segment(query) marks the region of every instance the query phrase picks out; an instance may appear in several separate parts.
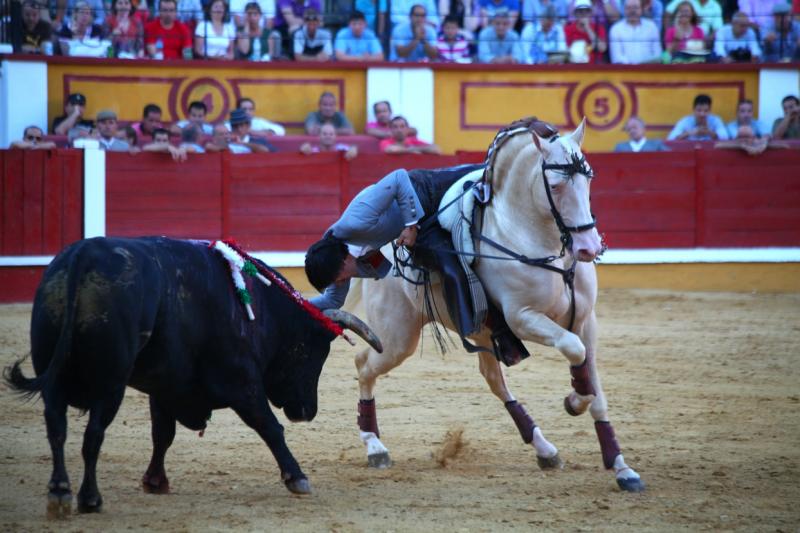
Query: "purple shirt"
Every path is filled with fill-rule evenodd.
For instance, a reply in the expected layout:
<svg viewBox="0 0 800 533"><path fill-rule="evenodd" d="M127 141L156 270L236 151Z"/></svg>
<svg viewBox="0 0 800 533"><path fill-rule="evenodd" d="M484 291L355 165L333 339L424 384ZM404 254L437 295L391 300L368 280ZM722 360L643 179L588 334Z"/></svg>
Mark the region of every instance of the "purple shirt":
<svg viewBox="0 0 800 533"><path fill-rule="evenodd" d="M302 19L303 13L307 8L316 8L321 14L322 10L320 0L302 0L299 2L292 0L277 0L277 12L274 21L274 27L277 28L286 26L286 21L283 16L282 11L285 7L290 7L295 16Z"/></svg>

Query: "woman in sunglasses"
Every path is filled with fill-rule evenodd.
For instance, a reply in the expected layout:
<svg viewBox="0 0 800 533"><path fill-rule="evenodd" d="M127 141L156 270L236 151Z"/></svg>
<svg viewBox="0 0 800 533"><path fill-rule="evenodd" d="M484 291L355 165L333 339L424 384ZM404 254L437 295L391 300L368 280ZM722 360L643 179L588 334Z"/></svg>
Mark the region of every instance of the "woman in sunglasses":
<svg viewBox="0 0 800 533"><path fill-rule="evenodd" d="M42 140L44 136L42 129L34 125L32 125L25 128L23 136L23 140L12 142L9 148L16 149L53 149L57 147L54 142Z"/></svg>

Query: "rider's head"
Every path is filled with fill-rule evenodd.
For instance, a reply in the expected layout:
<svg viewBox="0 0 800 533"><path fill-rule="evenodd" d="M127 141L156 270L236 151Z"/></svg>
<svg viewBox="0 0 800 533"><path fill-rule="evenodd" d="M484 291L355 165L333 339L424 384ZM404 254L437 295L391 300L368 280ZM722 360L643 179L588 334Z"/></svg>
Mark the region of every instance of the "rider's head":
<svg viewBox="0 0 800 533"><path fill-rule="evenodd" d="M322 239L311 245L306 254L305 261L305 270L310 283L320 292L336 281L344 266L344 262L348 255L348 247L342 240L335 238L332 234L328 234Z"/></svg>

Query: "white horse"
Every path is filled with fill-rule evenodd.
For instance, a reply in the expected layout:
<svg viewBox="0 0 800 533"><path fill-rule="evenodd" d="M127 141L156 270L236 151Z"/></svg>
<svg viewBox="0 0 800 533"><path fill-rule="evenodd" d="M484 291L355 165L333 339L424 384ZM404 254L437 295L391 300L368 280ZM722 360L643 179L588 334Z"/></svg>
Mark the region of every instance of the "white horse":
<svg viewBox="0 0 800 533"><path fill-rule="evenodd" d="M639 492L645 487L638 474L625 463L608 419L607 404L596 368L597 322L595 312L597 281L594 260L604 250L590 208L589 194L591 171L579 150L584 136L584 121L571 135L542 138L526 126L504 129L496 138L488 160L493 196L483 211L481 234L487 239L479 241L475 251L480 255L497 257L506 254L511 261L477 257L473 265L489 298L501 309L512 331L520 338L556 348L569 361L573 389L565 399L565 409L574 416L589 410L593 417L606 469L613 469L619 486L624 490ZM368 323L384 343L383 354L367 348L356 356L360 392L359 415L360 438L366 444L369 466L386 467L391 465L388 450L379 439L374 393L376 379L401 364L416 350L423 325L428 321L421 290L397 276L378 280L364 280L354 300L363 299ZM525 442L534 446L540 468L558 468L562 464L557 451L508 389L501 366L491 352L480 352L478 365L493 394L503 401ZM491 351L490 331L485 328L470 340ZM446 309L440 285L434 281L432 291L437 309ZM543 269L526 258L550 258ZM441 317L446 327L455 329L448 316Z"/></svg>

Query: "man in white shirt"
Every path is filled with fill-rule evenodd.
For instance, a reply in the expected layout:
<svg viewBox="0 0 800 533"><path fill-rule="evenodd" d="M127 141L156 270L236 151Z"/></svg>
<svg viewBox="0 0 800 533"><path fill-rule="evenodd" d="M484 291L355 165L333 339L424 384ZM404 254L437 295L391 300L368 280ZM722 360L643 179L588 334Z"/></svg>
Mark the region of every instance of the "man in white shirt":
<svg viewBox="0 0 800 533"><path fill-rule="evenodd" d="M251 131L254 133L259 133L267 135L271 135L284 136L286 133L285 128L281 125L261 117L254 116L255 112L255 104L254 100L248 97L242 97L237 100L237 109L244 110L246 114L250 117L251 123ZM230 121L224 124L230 129Z"/></svg>
<svg viewBox="0 0 800 533"><path fill-rule="evenodd" d="M626 0L624 6L625 18L617 22L611 27L609 40L610 44L610 57L612 63L621 64L631 64L654 63L661 61L662 49L659 30L656 24L652 21L641 17L642 11L640 0Z"/></svg>
<svg viewBox="0 0 800 533"><path fill-rule="evenodd" d="M660 139L656 139L650 140L646 138L645 133L646 128L644 122L640 118L633 116L627 122L624 130L629 136L629 140L624 142L618 143L615 147L614 152L636 152L659 151L669 151Z"/></svg>

